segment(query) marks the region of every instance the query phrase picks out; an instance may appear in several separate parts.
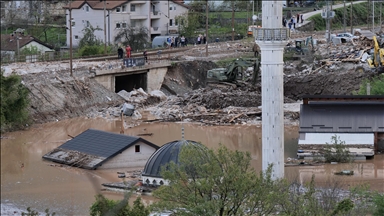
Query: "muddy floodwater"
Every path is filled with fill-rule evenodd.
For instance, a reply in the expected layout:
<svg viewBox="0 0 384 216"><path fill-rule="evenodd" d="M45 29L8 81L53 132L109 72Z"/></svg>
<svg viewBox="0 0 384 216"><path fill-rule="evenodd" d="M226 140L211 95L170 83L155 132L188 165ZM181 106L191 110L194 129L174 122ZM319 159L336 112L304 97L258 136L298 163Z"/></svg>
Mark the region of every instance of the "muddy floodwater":
<svg viewBox="0 0 384 216"><path fill-rule="evenodd" d="M41 159L43 155L67 141L71 136L75 136L90 128L119 133L121 126L121 121L101 119L91 119L77 118L34 126L27 130L3 134L1 142L1 193L2 215L19 215L21 210L25 211L29 206L41 212L48 208L60 215L89 215L89 208L92 203L96 194L101 192L110 198L121 199L122 195L118 193L102 191L101 184L111 182L123 181L117 177L117 171L137 170L142 168L113 169L87 170L64 166L51 166L55 163ZM212 148L217 148L220 143L233 150L249 151L252 156L252 165L259 172L261 168L261 126L202 126L198 124L176 123L145 123L134 127L125 129L125 134L131 135L146 134L152 136L143 136L143 138L160 146L168 142L181 139L181 127L185 127L185 139L198 141ZM316 174L316 182L320 184L327 184L331 178L343 182L346 187L368 182L373 190L384 191L384 155L377 155L373 159L365 161L357 161L351 164L290 167L285 167L285 174L287 178L296 179L301 182L306 182L311 179L312 174ZM286 126L285 131L285 158L296 156L297 148L298 126ZM355 176L336 176L332 174L345 169L354 170ZM153 198L144 196L145 202L150 203Z"/></svg>

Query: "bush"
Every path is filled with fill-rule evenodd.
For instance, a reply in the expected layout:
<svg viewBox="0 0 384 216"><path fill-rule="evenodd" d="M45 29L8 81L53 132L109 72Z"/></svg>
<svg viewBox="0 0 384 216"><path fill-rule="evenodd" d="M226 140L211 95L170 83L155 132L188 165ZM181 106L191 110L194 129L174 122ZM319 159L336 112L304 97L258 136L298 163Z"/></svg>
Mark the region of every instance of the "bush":
<svg viewBox="0 0 384 216"><path fill-rule="evenodd" d="M375 195L374 195L373 199L375 207L376 207L374 212L373 215L376 216L380 216L384 215L384 194L377 194Z"/></svg>
<svg viewBox="0 0 384 216"><path fill-rule="evenodd" d="M99 55L104 53L104 47L99 45L85 45L79 49L79 55L82 56L88 56Z"/></svg>
<svg viewBox="0 0 384 216"><path fill-rule="evenodd" d="M381 74L381 75L374 78L372 80L366 79L363 80L359 90L360 91L354 92L354 94L361 95L367 95L367 85L369 82L370 86L370 95L384 95L384 74Z"/></svg>
<svg viewBox="0 0 384 216"><path fill-rule="evenodd" d="M134 201L133 206L134 207L130 207L128 201L131 194L130 193L126 193L123 200L119 201L111 200L106 198L101 194L99 194L95 196L96 200L92 205L90 208L90 215L93 216L114 215L119 216L146 216L150 213L148 208L144 206L142 202L141 203L141 198L139 197Z"/></svg>
<svg viewBox="0 0 384 216"><path fill-rule="evenodd" d="M0 104L1 106L0 113L1 131L12 129L19 128L28 123L29 119L29 115L27 109L29 105L28 93L29 93L28 89L21 83L21 77L17 75L13 75L6 77L3 75L3 71L1 71L0 82Z"/></svg>
<svg viewBox="0 0 384 216"><path fill-rule="evenodd" d="M345 141L341 141L339 136L335 135L330 139L334 142L332 144L326 143L327 144L322 151L323 154L325 159L325 162L339 162L343 163L350 162L352 159L350 153L345 144Z"/></svg>

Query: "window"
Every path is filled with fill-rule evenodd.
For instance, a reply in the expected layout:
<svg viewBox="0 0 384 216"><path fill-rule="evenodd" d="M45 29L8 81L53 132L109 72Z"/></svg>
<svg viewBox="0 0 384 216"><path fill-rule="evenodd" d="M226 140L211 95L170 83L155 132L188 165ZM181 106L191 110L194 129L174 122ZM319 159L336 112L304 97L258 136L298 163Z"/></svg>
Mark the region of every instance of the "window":
<svg viewBox="0 0 384 216"><path fill-rule="evenodd" d="M135 12L136 7L137 6L133 4L132 3L130 8L131 10L129 11L134 12Z"/></svg>
<svg viewBox="0 0 384 216"><path fill-rule="evenodd" d="M127 24L126 23L122 23L122 28L127 28Z"/></svg>
<svg viewBox="0 0 384 216"><path fill-rule="evenodd" d="M121 10L122 12L126 12L126 5L123 5Z"/></svg>
<svg viewBox="0 0 384 216"><path fill-rule="evenodd" d="M138 152L140 152L140 145L135 145L135 150L136 154Z"/></svg>
<svg viewBox="0 0 384 216"><path fill-rule="evenodd" d="M184 21L185 20L181 19L181 25L184 25Z"/></svg>
<svg viewBox="0 0 384 216"><path fill-rule="evenodd" d="M90 22L88 21L86 21L86 26L89 27L90 27Z"/></svg>
<svg viewBox="0 0 384 216"><path fill-rule="evenodd" d="M178 26L178 19L175 19L175 26Z"/></svg>
<svg viewBox="0 0 384 216"><path fill-rule="evenodd" d="M121 8L119 7L117 7L116 10L117 13L119 13Z"/></svg>
<svg viewBox="0 0 384 216"><path fill-rule="evenodd" d="M174 6L173 10L176 10L176 6Z"/></svg>
<svg viewBox="0 0 384 216"><path fill-rule="evenodd" d="M136 21L135 20L131 20L131 27L136 27Z"/></svg>
<svg viewBox="0 0 384 216"><path fill-rule="evenodd" d="M120 29L121 28L121 24L120 23L116 23L116 29Z"/></svg>
<svg viewBox="0 0 384 216"><path fill-rule="evenodd" d="M171 18L169 21L169 26L173 26L173 20Z"/></svg>
<svg viewBox="0 0 384 216"><path fill-rule="evenodd" d="M74 35L74 39L77 40L79 39L79 36L78 35Z"/></svg>
<svg viewBox="0 0 384 216"><path fill-rule="evenodd" d="M173 6L171 6L170 5L169 10L172 10Z"/></svg>
<svg viewBox="0 0 384 216"><path fill-rule="evenodd" d="M85 8L87 13L88 11L89 13L89 6L87 6Z"/></svg>
<svg viewBox="0 0 384 216"><path fill-rule="evenodd" d="M73 21L71 23L73 28L74 26L75 28L75 21Z"/></svg>

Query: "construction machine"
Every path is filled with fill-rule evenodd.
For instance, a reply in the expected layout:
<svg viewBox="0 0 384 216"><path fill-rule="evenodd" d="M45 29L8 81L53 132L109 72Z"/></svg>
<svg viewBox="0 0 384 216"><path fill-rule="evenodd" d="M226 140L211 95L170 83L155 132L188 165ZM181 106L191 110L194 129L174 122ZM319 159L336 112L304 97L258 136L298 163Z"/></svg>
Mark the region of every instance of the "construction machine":
<svg viewBox="0 0 384 216"><path fill-rule="evenodd" d="M246 59L240 58L233 61L225 68L220 68L212 69L207 71L207 81L210 82L226 82L233 83L237 81L237 80L241 80L244 79L244 69L248 68L253 66L254 70L254 72L253 79L255 83L258 76L260 64L259 65L259 60L256 58L248 58Z"/></svg>
<svg viewBox="0 0 384 216"><path fill-rule="evenodd" d="M384 73L384 48L380 48L379 44L377 40L376 36L373 36L373 43L374 49L373 47L374 52L372 56L371 54L371 59L368 59L367 61L370 68L375 69L379 74Z"/></svg>
<svg viewBox="0 0 384 216"><path fill-rule="evenodd" d="M300 58L303 56L308 56L308 54L312 53L315 51L312 36L311 36L304 39L299 39L295 40L295 44L293 47L291 43L289 43L285 48L285 52L288 53L292 53L293 55L293 57Z"/></svg>

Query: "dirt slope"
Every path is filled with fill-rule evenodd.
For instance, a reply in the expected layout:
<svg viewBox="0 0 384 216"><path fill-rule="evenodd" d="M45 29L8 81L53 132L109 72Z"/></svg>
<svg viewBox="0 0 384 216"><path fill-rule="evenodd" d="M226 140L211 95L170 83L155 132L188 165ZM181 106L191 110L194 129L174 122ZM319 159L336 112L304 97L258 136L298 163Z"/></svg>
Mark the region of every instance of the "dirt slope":
<svg viewBox="0 0 384 216"><path fill-rule="evenodd" d="M69 74L67 73L55 73L49 73L27 74L22 76L23 82L30 92L30 106L29 111L33 122L40 123L81 116L86 116L93 111L99 110L108 107L120 105L125 102L115 93L108 90L91 78L86 76L73 78L62 74Z"/></svg>

